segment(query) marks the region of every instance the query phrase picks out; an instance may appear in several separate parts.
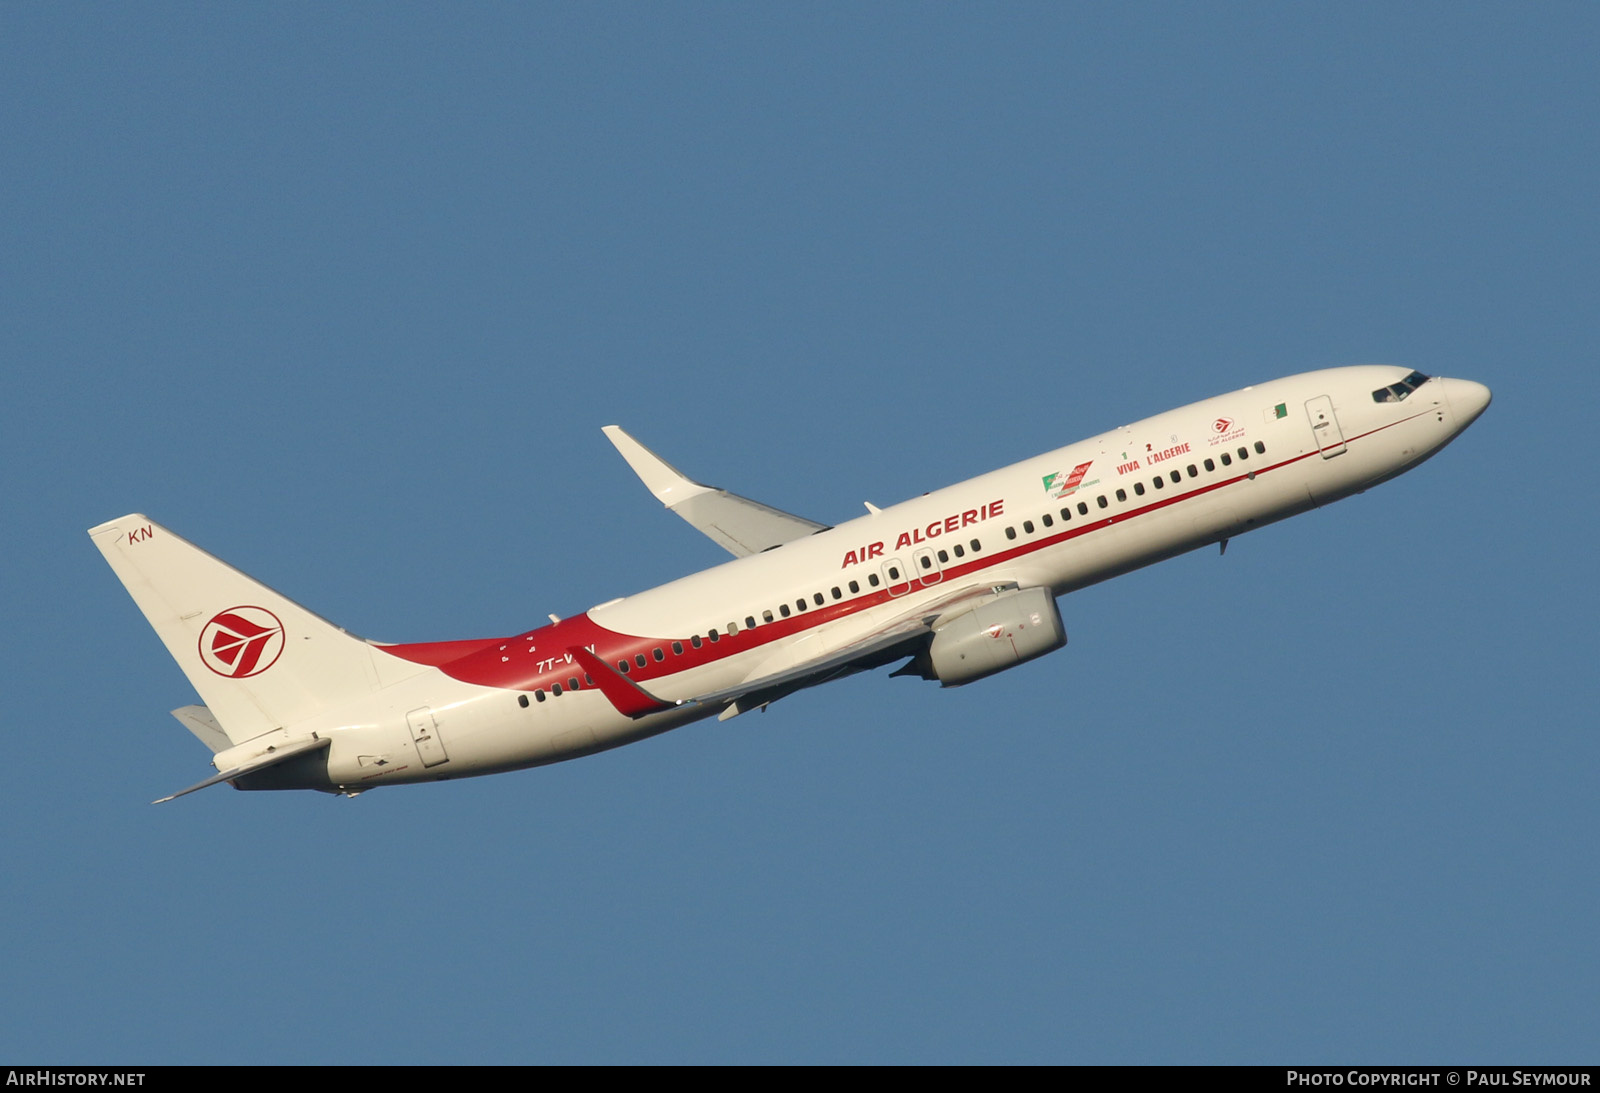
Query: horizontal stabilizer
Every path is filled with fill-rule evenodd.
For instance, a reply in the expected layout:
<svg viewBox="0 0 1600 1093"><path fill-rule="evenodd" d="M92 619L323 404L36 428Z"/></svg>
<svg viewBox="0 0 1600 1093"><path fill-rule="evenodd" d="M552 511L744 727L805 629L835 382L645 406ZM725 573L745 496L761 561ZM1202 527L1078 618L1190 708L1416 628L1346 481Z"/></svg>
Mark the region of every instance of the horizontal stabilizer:
<svg viewBox="0 0 1600 1093"><path fill-rule="evenodd" d="M690 480L618 426L606 426L602 430L650 491L668 508L732 554L742 558L827 529L827 525L820 524L715 487Z"/></svg>
<svg viewBox="0 0 1600 1093"><path fill-rule="evenodd" d="M202 705L190 705L171 711L173 715L181 723L214 753L222 751L234 745L208 708Z"/></svg>
<svg viewBox="0 0 1600 1093"><path fill-rule="evenodd" d="M222 782L232 780L267 768L308 752L329 747L331 739L314 736L303 740L280 746L257 758L229 769L166 797L158 799L151 803L163 803Z"/></svg>

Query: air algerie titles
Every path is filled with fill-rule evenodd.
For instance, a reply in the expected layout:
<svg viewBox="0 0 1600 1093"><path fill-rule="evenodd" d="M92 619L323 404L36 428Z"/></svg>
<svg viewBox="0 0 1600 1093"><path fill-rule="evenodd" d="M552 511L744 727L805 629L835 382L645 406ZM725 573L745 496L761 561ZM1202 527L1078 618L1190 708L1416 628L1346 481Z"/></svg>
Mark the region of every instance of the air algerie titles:
<svg viewBox="0 0 1600 1093"><path fill-rule="evenodd" d="M900 532L894 544L894 549L898 550L927 542L940 536L1003 514L1004 500L998 499L974 509L970 509L935 520L922 527ZM881 540L849 551L844 556L841 568L846 568L875 558L884 557L886 542Z"/></svg>

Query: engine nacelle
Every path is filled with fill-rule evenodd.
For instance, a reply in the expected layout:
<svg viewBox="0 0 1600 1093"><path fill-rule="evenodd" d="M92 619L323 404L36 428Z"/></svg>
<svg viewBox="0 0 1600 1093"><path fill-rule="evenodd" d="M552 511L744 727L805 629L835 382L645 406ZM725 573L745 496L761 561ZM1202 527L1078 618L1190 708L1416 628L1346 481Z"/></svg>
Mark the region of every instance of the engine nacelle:
<svg viewBox="0 0 1600 1093"><path fill-rule="evenodd" d="M924 678L937 679L945 686L958 686L1020 664L1066 645L1067 638L1055 599L1047 587L1005 591L937 627L931 643L916 663Z"/></svg>

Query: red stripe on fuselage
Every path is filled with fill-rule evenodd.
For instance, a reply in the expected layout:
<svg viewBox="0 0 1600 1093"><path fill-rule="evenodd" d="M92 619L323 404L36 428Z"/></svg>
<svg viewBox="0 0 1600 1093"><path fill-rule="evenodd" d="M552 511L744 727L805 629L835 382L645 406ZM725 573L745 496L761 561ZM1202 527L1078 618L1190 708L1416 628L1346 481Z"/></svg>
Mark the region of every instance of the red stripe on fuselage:
<svg viewBox="0 0 1600 1093"><path fill-rule="evenodd" d="M701 633L699 649L693 647L690 635L668 638L628 635L599 626L586 613L510 638L377 646L384 652L412 662L432 665L461 682L519 691L546 690L575 678L586 688L584 668L566 653L573 646L592 648L600 658L613 665L626 660L629 680L641 683L716 662L909 594L891 595L881 588L748 628L742 626L736 635L722 633L715 643ZM1045 535L958 564L941 566L941 580L925 584L913 577L916 590L930 588L1215 491L1322 454L1317 448L1259 469L1241 466L1241 473L1098 518ZM1347 445L1422 416L1430 410L1346 439ZM1037 515L1008 515L1014 528ZM672 653L672 641L681 642L683 654ZM987 533L1004 535L999 526ZM848 572L832 579L850 580ZM646 664L639 666L635 658L642 655ZM1207 457L1196 453L1195 463ZM654 659L659 648L664 659Z"/></svg>

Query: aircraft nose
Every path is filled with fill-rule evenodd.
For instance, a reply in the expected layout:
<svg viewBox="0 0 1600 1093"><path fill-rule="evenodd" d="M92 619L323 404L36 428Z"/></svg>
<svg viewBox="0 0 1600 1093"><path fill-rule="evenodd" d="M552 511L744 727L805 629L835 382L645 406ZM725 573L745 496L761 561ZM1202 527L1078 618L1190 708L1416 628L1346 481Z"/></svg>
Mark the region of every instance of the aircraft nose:
<svg viewBox="0 0 1600 1093"><path fill-rule="evenodd" d="M1443 380L1446 398L1450 405L1459 429L1464 429L1479 417L1491 402L1492 393L1487 386L1470 380L1448 378Z"/></svg>

